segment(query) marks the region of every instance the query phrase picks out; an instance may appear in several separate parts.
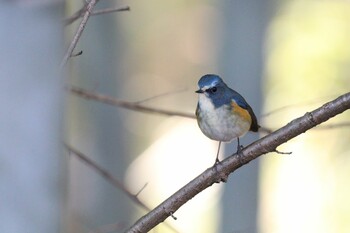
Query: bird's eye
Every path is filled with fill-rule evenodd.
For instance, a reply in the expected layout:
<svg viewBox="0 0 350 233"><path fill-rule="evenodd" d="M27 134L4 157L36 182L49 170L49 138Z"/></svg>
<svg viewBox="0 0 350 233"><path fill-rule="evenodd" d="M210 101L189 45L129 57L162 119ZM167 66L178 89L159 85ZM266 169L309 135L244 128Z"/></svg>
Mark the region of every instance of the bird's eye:
<svg viewBox="0 0 350 233"><path fill-rule="evenodd" d="M217 90L217 87L213 87L212 89L211 87L211 90L214 94Z"/></svg>

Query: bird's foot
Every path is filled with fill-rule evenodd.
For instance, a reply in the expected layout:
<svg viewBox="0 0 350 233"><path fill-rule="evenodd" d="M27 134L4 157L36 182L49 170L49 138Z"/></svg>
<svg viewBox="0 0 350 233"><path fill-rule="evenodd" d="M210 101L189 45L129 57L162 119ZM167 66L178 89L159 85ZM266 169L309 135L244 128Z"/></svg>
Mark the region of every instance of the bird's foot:
<svg viewBox="0 0 350 233"><path fill-rule="evenodd" d="M213 166L213 167L220 163L220 160L217 158L216 158L214 163Z"/></svg>
<svg viewBox="0 0 350 233"><path fill-rule="evenodd" d="M244 146L242 145L238 145L237 148L236 154L237 152L237 154L241 153L241 152L244 148Z"/></svg>
<svg viewBox="0 0 350 233"><path fill-rule="evenodd" d="M236 155L239 161L240 165L243 165L244 163L244 161L242 151L244 148L242 145L238 145L237 148Z"/></svg>

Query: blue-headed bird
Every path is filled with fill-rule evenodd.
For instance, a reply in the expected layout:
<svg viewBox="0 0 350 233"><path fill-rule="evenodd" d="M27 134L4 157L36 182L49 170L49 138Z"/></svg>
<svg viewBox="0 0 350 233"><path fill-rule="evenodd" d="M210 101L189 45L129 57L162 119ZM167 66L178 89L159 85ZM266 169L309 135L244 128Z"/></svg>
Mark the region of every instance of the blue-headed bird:
<svg viewBox="0 0 350 233"><path fill-rule="evenodd" d="M237 152L239 152L241 148L239 138L246 134L248 131L257 132L260 126L258 124L257 119L251 107L241 95L227 86L221 78L217 75L211 74L207 74L200 78L198 84L199 88L196 92L199 96L196 112L197 121L200 129L206 136L213 140L219 141L219 145L216 157L215 164L219 162L218 156L219 154L221 142L229 142L236 138L237 138Z"/></svg>

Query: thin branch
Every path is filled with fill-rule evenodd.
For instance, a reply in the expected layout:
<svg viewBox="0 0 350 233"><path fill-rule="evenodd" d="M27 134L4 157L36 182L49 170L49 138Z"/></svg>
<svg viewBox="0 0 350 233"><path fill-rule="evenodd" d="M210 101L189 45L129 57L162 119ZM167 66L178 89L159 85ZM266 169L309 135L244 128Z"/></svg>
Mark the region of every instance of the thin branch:
<svg viewBox="0 0 350 233"><path fill-rule="evenodd" d="M64 25L66 26L73 23L74 22L81 17L82 17L82 16L86 9L87 4L84 4L82 8L81 8L77 11L71 16L63 20Z"/></svg>
<svg viewBox="0 0 350 233"><path fill-rule="evenodd" d="M119 189L123 191L130 199L145 210L150 211L151 209L138 199L138 195L142 192L147 185L147 183L135 194L133 194L129 191L127 189L123 183L119 180L113 176L107 171L101 167L95 162L87 157L86 155L70 146L70 145L64 143L64 145L68 151L84 162L104 178L114 186ZM164 224L175 233L179 233L178 232L174 227L169 224L165 222Z"/></svg>
<svg viewBox="0 0 350 233"><path fill-rule="evenodd" d="M147 187L148 183L146 183L142 186L144 187L140 187L142 188L135 194L136 197Z"/></svg>
<svg viewBox="0 0 350 233"><path fill-rule="evenodd" d="M165 110L145 106L136 102L132 102L123 100L121 100L97 93L80 88L74 87L67 87L67 89L72 93L86 99L90 99L98 101L107 104L119 107L125 108L130 110L142 112L147 113L151 113L169 116L177 116L189 118L195 118L195 115L181 112Z"/></svg>
<svg viewBox="0 0 350 233"><path fill-rule="evenodd" d="M316 127L312 130L329 130L334 129L345 128L350 127L350 122L346 121L345 122L333 123L334 124L321 125L317 127ZM262 133L267 134L271 133L276 130L274 129L267 128L265 127L261 127L260 129L259 127L259 132Z"/></svg>
<svg viewBox="0 0 350 233"><path fill-rule="evenodd" d="M116 12L125 11L130 11L130 7L128 6L123 6L121 7L116 7L106 8L98 10L95 10L91 12L91 16L104 14ZM71 24L81 17L83 16L84 10L86 6L85 6L79 10L71 16L65 19L64 20L65 27Z"/></svg>
<svg viewBox="0 0 350 233"><path fill-rule="evenodd" d="M66 88L72 93L83 98L97 101L118 107L125 108L129 110L141 112L146 113L157 114L169 116L176 116L194 119L196 118L194 114L191 114L177 111L163 110L158 108L148 107L140 103L153 99L163 95L168 94L167 93L145 99L140 101L134 102L117 99L109 96L104 95L91 91L81 88L71 86ZM315 128L316 130L329 129L333 129L343 127L350 127L350 122L342 122L344 123L327 124L329 125L321 126ZM258 133L269 134L276 130L267 127L261 126Z"/></svg>
<svg viewBox="0 0 350 233"><path fill-rule="evenodd" d="M67 144L63 144L69 152L73 154L82 161L84 162L103 177L116 187L121 190L133 201L138 205L144 209L150 212L150 208L140 201L137 197L137 195L135 195L128 191L124 184L116 178L113 176L107 171L98 165L97 164L97 163L90 159L85 155L81 152L75 149L71 146Z"/></svg>
<svg viewBox="0 0 350 233"><path fill-rule="evenodd" d="M311 112L307 112L304 116L297 118L278 130L254 142L242 150L239 155L235 154L232 155L216 165L207 169L201 174L167 199L153 210L141 218L125 232L129 233L136 233L147 232L170 216L189 200L205 189L216 183L227 179L229 175L240 167L246 164L264 154L275 151L278 146L337 115L349 109L350 109L350 92L349 92Z"/></svg>
<svg viewBox="0 0 350 233"><path fill-rule="evenodd" d="M350 127L350 122L339 122L341 123L336 123L332 124L322 125L318 127L314 128L317 130L317 129L320 130L326 130L339 128L346 127Z"/></svg>
<svg viewBox="0 0 350 233"><path fill-rule="evenodd" d="M311 105L319 104L327 100L328 99L332 99L338 96L339 95L333 95L331 96L325 96L321 98L316 99L305 102L305 101L303 102L292 104L287 105L274 109L269 112L265 113L261 115L261 118L264 118L282 111L286 109L296 108L301 107L303 107Z"/></svg>
<svg viewBox="0 0 350 233"><path fill-rule="evenodd" d="M116 7L106 8L98 10L93 11L92 14L93 15L98 15L110 13L124 11L130 11L130 7L128 6L124 6L122 7Z"/></svg>
<svg viewBox="0 0 350 233"><path fill-rule="evenodd" d="M82 34L93 9L99 0L90 0L89 4L86 7L86 9L82 20L73 38L61 62L60 67L62 70L66 64L71 56Z"/></svg>
<svg viewBox="0 0 350 233"><path fill-rule="evenodd" d="M269 134L273 132L273 130L269 128L262 126L261 125L258 132L264 134Z"/></svg>
<svg viewBox="0 0 350 233"><path fill-rule="evenodd" d="M83 54L83 51L82 50L76 53L71 55L71 57L75 57L79 56Z"/></svg>
<svg viewBox="0 0 350 233"><path fill-rule="evenodd" d="M147 102L151 100L153 100L157 98L162 97L173 94L179 93L187 90L187 88L182 88L184 89L174 90L176 91L162 93L148 98L140 100L136 102L135 103L139 104Z"/></svg>

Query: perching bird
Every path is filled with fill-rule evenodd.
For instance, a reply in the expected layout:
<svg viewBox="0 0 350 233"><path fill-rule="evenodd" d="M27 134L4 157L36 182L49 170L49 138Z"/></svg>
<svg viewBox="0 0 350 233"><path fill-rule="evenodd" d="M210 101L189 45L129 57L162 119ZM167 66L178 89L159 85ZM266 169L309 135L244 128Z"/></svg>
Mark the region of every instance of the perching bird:
<svg viewBox="0 0 350 233"><path fill-rule="evenodd" d="M214 74L209 74L202 76L198 83L199 88L196 92L199 96L196 112L197 121L200 129L206 136L213 140L219 141L219 145L217 154L215 164L219 162L218 158L221 142L229 142L236 138L237 138L237 153L240 149L239 137L244 135L249 131L257 132L260 126L258 125L256 117L252 109L241 95L227 86L219 76Z"/></svg>

